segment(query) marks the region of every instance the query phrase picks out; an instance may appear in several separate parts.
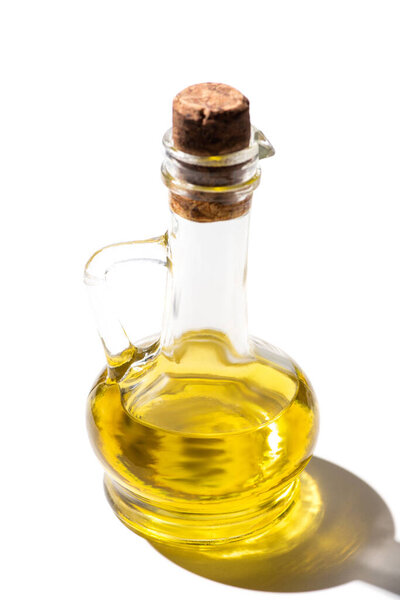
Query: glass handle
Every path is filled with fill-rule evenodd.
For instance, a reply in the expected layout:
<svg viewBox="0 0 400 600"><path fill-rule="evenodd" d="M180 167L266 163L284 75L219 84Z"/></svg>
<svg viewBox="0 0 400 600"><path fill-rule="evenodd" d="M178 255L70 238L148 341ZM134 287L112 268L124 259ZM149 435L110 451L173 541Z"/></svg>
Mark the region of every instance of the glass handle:
<svg viewBox="0 0 400 600"><path fill-rule="evenodd" d="M103 344L107 360L109 377L116 380L123 375L130 364L134 361L145 358L158 348L158 341L145 348L136 348L130 340L116 312L107 281L108 275L116 265L128 262L150 262L163 266L167 266L167 234L145 240L120 243L107 246L96 252L87 262L84 273L84 279L95 316L99 334Z"/></svg>

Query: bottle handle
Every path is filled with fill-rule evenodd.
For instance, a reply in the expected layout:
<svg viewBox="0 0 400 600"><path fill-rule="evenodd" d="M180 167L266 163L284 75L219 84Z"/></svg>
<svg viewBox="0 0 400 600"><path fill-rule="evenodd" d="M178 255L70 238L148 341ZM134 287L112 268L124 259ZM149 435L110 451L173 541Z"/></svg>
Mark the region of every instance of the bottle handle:
<svg viewBox="0 0 400 600"><path fill-rule="evenodd" d="M132 362L146 358L158 349L159 340L144 348L135 346L130 340L115 311L107 281L108 275L116 265L132 261L152 263L167 267L167 233L165 235L144 240L118 243L106 246L95 253L87 262L84 272L84 279L97 323L97 328L105 350L109 377L115 380L121 378Z"/></svg>

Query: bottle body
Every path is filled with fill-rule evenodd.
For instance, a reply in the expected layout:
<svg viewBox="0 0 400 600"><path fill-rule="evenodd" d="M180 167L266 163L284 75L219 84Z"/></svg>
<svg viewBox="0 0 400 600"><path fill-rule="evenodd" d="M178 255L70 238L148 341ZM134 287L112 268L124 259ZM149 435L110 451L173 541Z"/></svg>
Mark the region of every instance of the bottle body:
<svg viewBox="0 0 400 600"><path fill-rule="evenodd" d="M161 351L119 383L109 381L106 372L99 377L88 399L88 427L91 441L106 470L106 493L117 515L128 527L150 539L177 544L214 544L252 535L266 528L290 506L296 495L299 475L311 456L318 430L318 417L314 394L304 375L287 357L257 339L250 339L248 356L239 356L224 335L214 330L189 331L167 352Z"/></svg>

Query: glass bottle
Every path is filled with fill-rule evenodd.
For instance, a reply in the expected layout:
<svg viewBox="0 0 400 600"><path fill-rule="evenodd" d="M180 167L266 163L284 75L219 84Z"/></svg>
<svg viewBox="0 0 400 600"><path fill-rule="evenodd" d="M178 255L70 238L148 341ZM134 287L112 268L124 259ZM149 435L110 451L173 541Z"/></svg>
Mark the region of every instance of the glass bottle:
<svg viewBox="0 0 400 600"><path fill-rule="evenodd" d="M105 469L105 488L108 499L116 514L125 525L147 538L172 544L216 544L253 535L267 529L290 508L299 491L299 476L311 457L318 430L318 417L314 393L303 372L286 354L257 338L249 336L247 329L246 284L248 233L252 194L260 180L259 160L272 155L273 149L261 131L251 126L250 139L242 149L217 154L194 154L177 149L171 129L163 138L165 157L162 167L163 180L169 190L171 221L167 234L149 240L111 245L97 252L86 265L85 276L107 358L107 366L95 383L89 395L87 417L91 442ZM131 343L110 302L107 279L114 266L125 261L151 262L167 268L167 283L162 331L157 335Z"/></svg>

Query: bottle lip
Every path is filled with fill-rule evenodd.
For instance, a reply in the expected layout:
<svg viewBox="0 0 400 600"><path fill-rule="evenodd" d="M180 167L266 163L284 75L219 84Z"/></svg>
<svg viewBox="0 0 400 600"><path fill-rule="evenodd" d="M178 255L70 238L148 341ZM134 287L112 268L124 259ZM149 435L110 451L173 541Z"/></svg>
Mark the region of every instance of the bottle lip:
<svg viewBox="0 0 400 600"><path fill-rule="evenodd" d="M191 183L178 177L174 177L168 170L164 162L161 169L162 176L164 183L169 189L173 193L196 199L192 194L201 194L201 201L216 202L216 195L229 200L230 203L241 201L258 187L261 175L261 169L256 168L252 174L251 177L242 182L230 185L202 185Z"/></svg>
<svg viewBox="0 0 400 600"><path fill-rule="evenodd" d="M163 144L167 157L177 160L183 163L195 166L213 168L232 166L241 164L256 159L260 160L275 155L275 150L261 130L251 125L251 133L249 146L241 150L231 153L213 156L202 156L189 154L175 148L173 144L172 129L167 130L163 137Z"/></svg>

